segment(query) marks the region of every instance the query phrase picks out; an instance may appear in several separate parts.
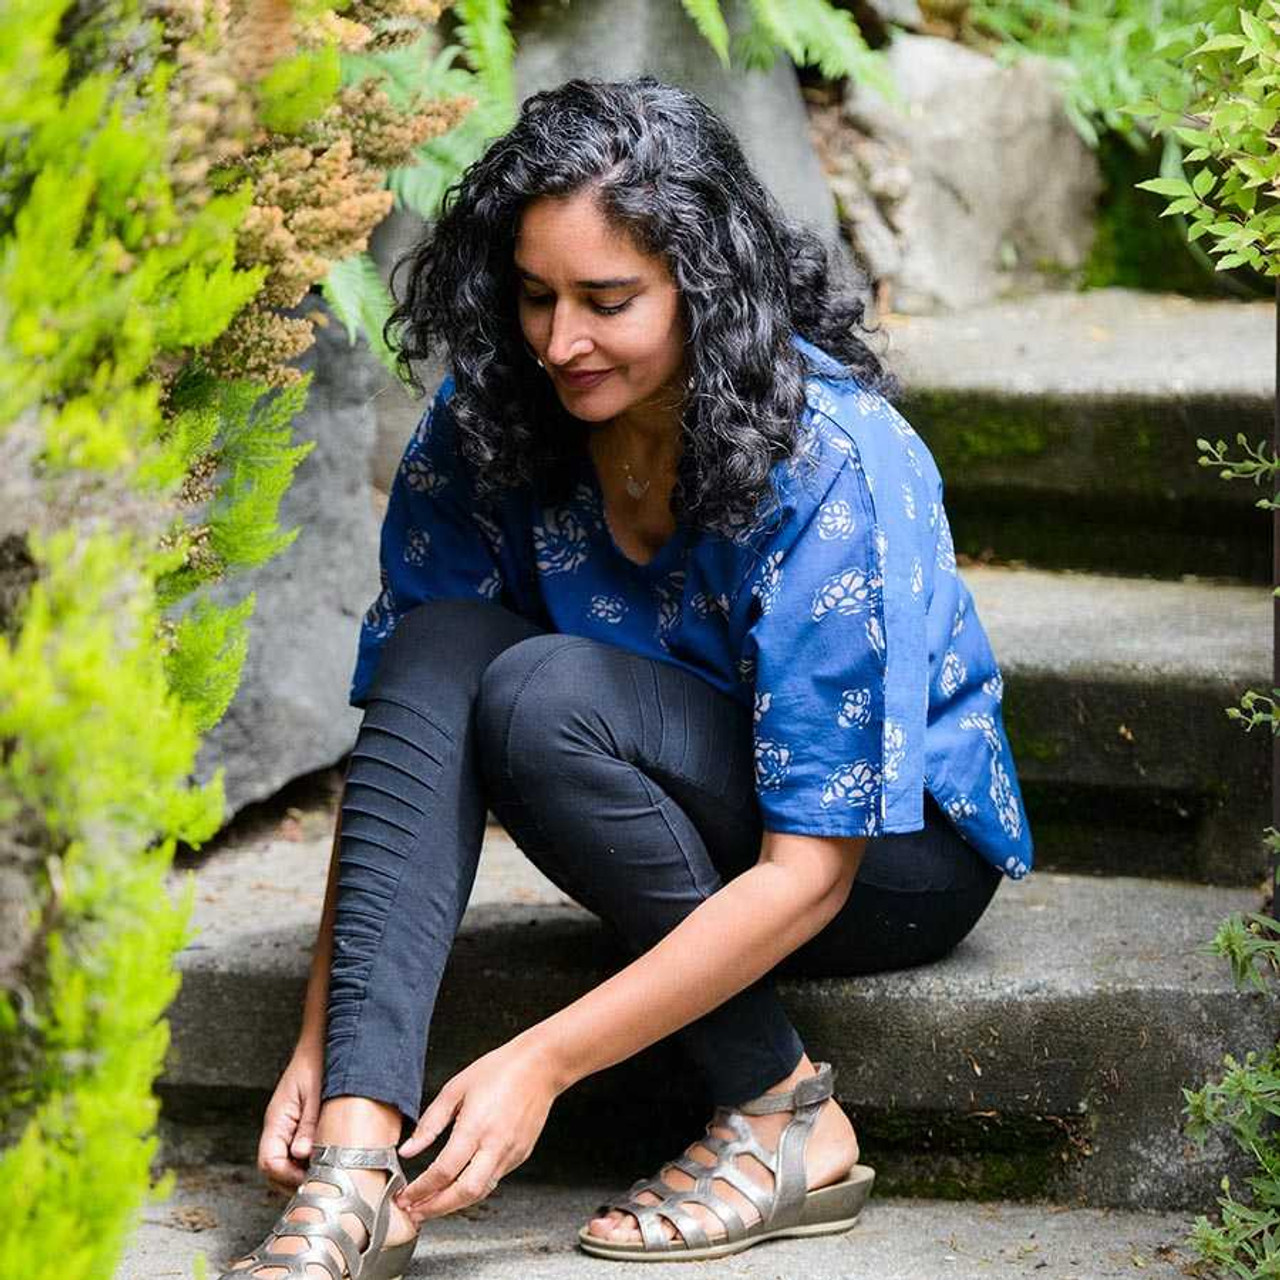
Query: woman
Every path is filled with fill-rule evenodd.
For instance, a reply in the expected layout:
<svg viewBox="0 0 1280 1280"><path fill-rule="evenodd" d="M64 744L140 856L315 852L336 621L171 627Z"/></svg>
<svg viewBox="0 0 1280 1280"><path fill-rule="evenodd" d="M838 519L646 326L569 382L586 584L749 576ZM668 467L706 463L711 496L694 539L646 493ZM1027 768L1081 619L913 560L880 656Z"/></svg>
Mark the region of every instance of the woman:
<svg viewBox="0 0 1280 1280"><path fill-rule="evenodd" d="M772 1236L847 1230L871 1188L851 1122L832 1097L833 1072L810 1058L776 998L769 973L855 974L922 963L947 953L975 924L1002 878L1028 872L1033 850L1000 712L1001 676L956 566L936 468L924 443L882 397L891 382L860 337L862 310L814 234L785 220L722 123L695 97L647 77L615 84L576 80L527 100L518 123L461 177L430 237L413 253L405 298L393 316L403 365L442 346L452 368L404 454L383 528L383 591L365 619L351 698L366 714L351 760L299 1044L266 1112L258 1163L278 1187L301 1188L262 1247L227 1275L399 1277L422 1222L484 1198L534 1147L555 1097L576 1082L675 1032L719 1104L703 1140L582 1226L580 1246L611 1259L720 1256ZM637 959L590 993L459 1072L419 1117L427 1032L438 983L472 886L488 807L551 880L610 924ZM395 1151L406 1116L415 1129L398 1154L413 1155L450 1130L437 1159L407 1187Z"/></svg>

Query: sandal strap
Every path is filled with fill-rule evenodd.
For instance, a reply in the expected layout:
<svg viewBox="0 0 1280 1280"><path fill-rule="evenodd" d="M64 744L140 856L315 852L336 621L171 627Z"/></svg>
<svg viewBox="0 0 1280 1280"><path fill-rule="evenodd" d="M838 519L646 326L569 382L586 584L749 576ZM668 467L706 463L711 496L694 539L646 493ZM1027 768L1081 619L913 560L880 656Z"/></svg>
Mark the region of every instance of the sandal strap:
<svg viewBox="0 0 1280 1280"><path fill-rule="evenodd" d="M311 1222L290 1222L286 1231L280 1234L304 1237L310 1241L314 1239L327 1240L338 1246L344 1260L347 1276L358 1276L362 1254L355 1241L337 1221ZM324 1248L310 1243L306 1253L320 1252L329 1253ZM341 1280L342 1273L339 1269L336 1277Z"/></svg>
<svg viewBox="0 0 1280 1280"><path fill-rule="evenodd" d="M823 1102L834 1093L835 1070L829 1063L816 1063L816 1075L802 1080L788 1092L775 1094L766 1094L733 1108L743 1114L757 1116L795 1110Z"/></svg>
<svg viewBox="0 0 1280 1280"><path fill-rule="evenodd" d="M696 1217L681 1207L680 1201L694 1198L691 1193L678 1192L673 1195L670 1187L655 1180L646 1189L661 1197L657 1204L645 1204L631 1197L622 1198L603 1207L628 1213L635 1216L646 1252L663 1251L677 1251L684 1247L693 1248L707 1247L711 1240ZM667 1218L679 1234L674 1240L668 1238L660 1223L659 1218Z"/></svg>
<svg viewBox="0 0 1280 1280"><path fill-rule="evenodd" d="M706 1247L712 1242L700 1220L681 1206L685 1203L699 1204L711 1211L725 1226L725 1242L739 1239L748 1228L739 1212L713 1189L717 1180L730 1186L754 1206L764 1227L781 1227L793 1224L808 1194L803 1155L821 1107L834 1093L835 1071L829 1063L815 1063L816 1073L785 1093L765 1095L738 1106L720 1106L700 1143L716 1160L711 1166L683 1154L662 1167L678 1168L696 1181L694 1187L677 1191L659 1177L638 1180L624 1196L600 1206L597 1217L613 1208L634 1216L639 1227L645 1252L675 1252ZM776 1151L769 1151L760 1143L744 1117L779 1113L795 1112L781 1134ZM761 1184L735 1164L735 1156L749 1154L773 1175L772 1189ZM680 1235L670 1240L661 1224L662 1217L670 1221ZM658 1198L657 1204L643 1204L635 1198L646 1191ZM716 1127L728 1128L734 1135L731 1141L711 1132Z"/></svg>
<svg viewBox="0 0 1280 1280"><path fill-rule="evenodd" d="M257 1249L249 1257L250 1265L223 1273L223 1280L229 1277L240 1277L246 1280L254 1280L260 1271L280 1268L286 1271L289 1277L301 1277L305 1280L311 1280L307 1267L312 1264L323 1267L328 1273L332 1280L344 1280L344 1273L326 1248L312 1246L297 1253L283 1253L268 1249Z"/></svg>
<svg viewBox="0 0 1280 1280"><path fill-rule="evenodd" d="M314 1167L320 1166L352 1169L379 1169L394 1173L401 1172L396 1146L368 1147L353 1147L327 1144L314 1147L310 1165Z"/></svg>
<svg viewBox="0 0 1280 1280"><path fill-rule="evenodd" d="M275 1267L286 1269L288 1276L309 1280L308 1264L322 1266L334 1280L358 1276L363 1262L382 1250L389 1225L388 1203L407 1182L394 1147L351 1147L329 1144L315 1147L304 1180L274 1225L267 1242L247 1256L248 1265L223 1273L223 1278L253 1279L260 1271ZM366 1199L347 1173L348 1169L381 1169L389 1174L376 1205ZM362 1251L341 1223L342 1214L351 1214L359 1220L369 1237ZM287 1235L308 1240L308 1247L296 1253L281 1253L270 1246ZM300 1207L319 1210L322 1221L296 1220L288 1216ZM336 1196L302 1189L310 1182L319 1182L337 1188ZM346 1271L322 1243L325 1239L333 1243L341 1252Z"/></svg>

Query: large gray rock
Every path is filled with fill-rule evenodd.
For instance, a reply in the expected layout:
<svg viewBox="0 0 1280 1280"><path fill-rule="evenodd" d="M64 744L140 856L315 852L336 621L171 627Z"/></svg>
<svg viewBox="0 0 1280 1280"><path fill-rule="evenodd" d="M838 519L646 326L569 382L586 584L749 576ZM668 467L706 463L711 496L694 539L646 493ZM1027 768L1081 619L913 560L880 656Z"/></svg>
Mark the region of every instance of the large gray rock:
<svg viewBox="0 0 1280 1280"><path fill-rule="evenodd" d="M373 482L380 495L389 493L402 453L416 425L445 373L444 361L436 359L416 364L415 370L426 392L426 397L417 397L374 361L369 362L376 387L373 398L376 427L371 472ZM409 254L428 228L422 217L409 210L397 208L377 227L371 237L369 251L385 281L390 285L390 277L398 262ZM403 295L410 267L406 264L396 275L395 287L399 297Z"/></svg>
<svg viewBox="0 0 1280 1280"><path fill-rule="evenodd" d="M1093 238L1093 210L1102 185L1096 160L1069 122L1049 63L1029 58L1009 68L950 40L902 33L888 46L888 62L903 102L892 106L872 88L851 83L839 127L820 128L825 161L857 252L881 287L880 301L895 311L913 313L964 309L1003 297L1050 287L1083 263Z"/></svg>
<svg viewBox="0 0 1280 1280"><path fill-rule="evenodd" d="M782 55L768 72L724 68L677 0L576 0L570 5L548 0L524 7L515 19L517 92L520 99L575 77L623 79L648 73L695 93L732 128L754 170L790 214L810 224L835 250L841 244L832 198L808 134L806 113L793 65ZM742 29L749 15L744 0L728 0L723 7L731 34Z"/></svg>
<svg viewBox="0 0 1280 1280"><path fill-rule="evenodd" d="M302 775L332 765L352 747L360 715L346 704L361 616L378 591L377 524L369 473L375 432L372 394L378 371L363 345L352 349L341 325L333 321L318 330L317 342L297 366L314 374L306 409L295 425L295 439L316 441L316 447L300 466L281 506L280 524L301 530L291 548L259 569L236 577L222 589L222 599L239 599L252 589L257 595L243 680L228 713L207 738L196 766L202 780L224 766L228 817ZM322 305L308 298L304 308Z"/></svg>

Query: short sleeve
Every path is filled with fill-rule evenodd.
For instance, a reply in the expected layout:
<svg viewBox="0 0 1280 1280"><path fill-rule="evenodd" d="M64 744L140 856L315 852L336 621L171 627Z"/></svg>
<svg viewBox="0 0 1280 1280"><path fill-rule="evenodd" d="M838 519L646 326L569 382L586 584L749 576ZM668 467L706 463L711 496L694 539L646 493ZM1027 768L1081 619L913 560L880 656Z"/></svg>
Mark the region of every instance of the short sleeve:
<svg viewBox="0 0 1280 1280"><path fill-rule="evenodd" d="M414 607L429 600L462 598L498 599L504 585L498 550L501 534L493 520L477 510L471 488L456 452L454 422L447 403L454 387L450 376L443 384L408 442L393 482L380 537L381 592L364 616L350 695L351 705L364 706L384 646L399 620Z"/></svg>
<svg viewBox="0 0 1280 1280"><path fill-rule="evenodd" d="M754 752L756 789L765 830L811 835L868 836L882 832L884 805L886 666L883 542L856 449L843 453L833 478L819 497L795 502L744 586L753 596L754 617L742 653L754 677Z"/></svg>

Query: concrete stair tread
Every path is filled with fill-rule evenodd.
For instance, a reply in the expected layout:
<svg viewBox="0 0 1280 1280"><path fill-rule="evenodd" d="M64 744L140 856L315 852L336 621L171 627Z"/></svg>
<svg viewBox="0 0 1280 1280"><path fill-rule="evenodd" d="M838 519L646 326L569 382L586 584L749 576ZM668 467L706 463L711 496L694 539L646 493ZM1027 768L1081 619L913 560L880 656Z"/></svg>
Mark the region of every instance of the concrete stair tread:
<svg viewBox="0 0 1280 1280"><path fill-rule="evenodd" d="M873 1196L856 1227L844 1235L767 1242L723 1261L714 1273L773 1280L779 1276L852 1280L981 1280L992 1275L1055 1280L1108 1280L1140 1274L1153 1280L1170 1280L1187 1275L1189 1216L1175 1213L1125 1212L1007 1203L964 1203ZM490 1280L548 1280L602 1275L609 1264L576 1249L576 1232L603 1199L623 1189L643 1171L619 1167L616 1184L595 1179L572 1186L533 1181L516 1171L488 1201L426 1224L406 1280L430 1276ZM216 1164L176 1169L176 1188L167 1202L148 1207L114 1280L153 1280L157 1275L190 1275L198 1252L207 1255L211 1272L260 1242L285 1202L268 1191L253 1168ZM688 1264L647 1264L645 1274L687 1278Z"/></svg>
<svg viewBox="0 0 1280 1280"><path fill-rule="evenodd" d="M1275 392L1275 311L1273 302L1209 301L1116 288L1077 292L1050 292L953 314L930 316L883 315L880 320L888 336L888 360L910 388L924 390L964 390L1006 395L1081 397L1116 395L1163 400L1191 395L1240 397L1269 401Z"/></svg>
<svg viewBox="0 0 1280 1280"><path fill-rule="evenodd" d="M1262 692L1271 687L1272 599L1267 588L1197 580L1163 581L1068 571L969 565L961 569L1005 677L1004 718L1035 834L1040 867L1178 877L1223 884L1256 884L1268 864L1262 834L1269 822L1270 745L1261 732L1247 734L1224 714L1249 687Z"/></svg>
<svg viewBox="0 0 1280 1280"><path fill-rule="evenodd" d="M1200 467L1197 438L1269 440L1273 413L1275 317L1273 303L1213 302L1110 289L1082 293L1050 292L955 315L884 317L883 349L904 387L899 406L933 451L947 486L948 507L958 553L1004 561L1176 579L1187 573L1270 582L1270 525L1254 505L1261 492L1251 483L1222 481L1213 467Z"/></svg>
<svg viewBox="0 0 1280 1280"><path fill-rule="evenodd" d="M1080 572L972 565L960 569L1005 674L1030 675L1043 671L1101 679L1130 677L1218 684L1241 690L1250 683L1260 688L1270 683L1273 603L1267 588L1192 580L1164 581Z"/></svg>
<svg viewBox="0 0 1280 1280"><path fill-rule="evenodd" d="M1201 952L1224 915L1258 907L1257 891L1115 877L1101 878L1036 872L1023 883L1004 883L977 928L947 959L918 969L860 977L782 978L778 989L806 1045L838 1067L838 1092L881 1157L884 1190L926 1195L1017 1196L1147 1208L1206 1203L1224 1170L1240 1176L1240 1160L1216 1140L1198 1149L1181 1132L1182 1090L1218 1072L1223 1054L1266 1049L1275 1040L1274 1011L1266 996L1234 990L1227 964ZM234 1098L270 1092L293 1046L327 867L327 840L253 841L213 854L197 877L194 922L202 931L180 958L184 984L170 1015L171 1047L162 1085L174 1094L229 1097L243 1118L261 1114ZM504 834L489 829L475 892L444 976L428 1055L428 1094L477 1056L567 1005L625 962L597 921L544 880ZM597 1127L601 1106L641 1108L656 1141L655 1115L697 1087L668 1040L571 1090L557 1107L564 1142L574 1151L580 1126ZM935 1151L934 1134L945 1155L958 1143L957 1172ZM1006 1153L989 1166L987 1149Z"/></svg>
<svg viewBox="0 0 1280 1280"><path fill-rule="evenodd" d="M1208 887L1142 879L1035 873L1023 882L1004 882L978 926L948 958L918 969L850 978L801 979L799 984L862 1002L899 994L916 999L991 999L998 1003L1018 994L1067 997L1120 986L1181 993L1224 994L1233 990L1225 963L1195 955L1221 918L1233 911L1255 909L1258 894L1250 889ZM322 905L330 844L322 840L250 843L218 853L197 874L192 922L200 932L180 958L182 972L247 973L303 980ZM458 938L483 950L486 966L522 971L564 972L571 980L615 959L597 919L548 882L499 827L488 828L475 888ZM528 930L531 923L543 926L536 936Z"/></svg>

